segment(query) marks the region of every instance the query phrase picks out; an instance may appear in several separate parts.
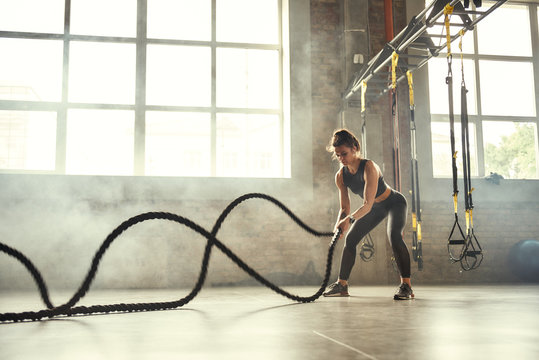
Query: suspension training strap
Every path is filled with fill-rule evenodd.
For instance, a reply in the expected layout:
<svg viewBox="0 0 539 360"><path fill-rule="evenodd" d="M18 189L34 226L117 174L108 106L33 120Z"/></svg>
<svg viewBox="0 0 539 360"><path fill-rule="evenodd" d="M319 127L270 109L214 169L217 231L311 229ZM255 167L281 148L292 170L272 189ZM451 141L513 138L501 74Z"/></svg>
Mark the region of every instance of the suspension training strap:
<svg viewBox="0 0 539 360"><path fill-rule="evenodd" d="M363 80L361 83L361 117L362 121L361 132L361 142L363 157L367 158L367 147L366 124L366 101L367 81ZM362 243L359 254L361 259L366 262L367 262L373 259L375 252L375 246L370 233L366 233L368 234L363 238Z"/></svg>
<svg viewBox="0 0 539 360"><path fill-rule="evenodd" d="M406 75L407 75L409 90L410 115L411 149L411 184L412 206L412 228L413 232L412 247L412 252L413 260L418 263L418 270L422 270L423 266L422 251L421 217L421 212L419 190L418 163L417 159L416 136L415 109L413 85L413 77L411 72L407 71Z"/></svg>
<svg viewBox="0 0 539 360"><path fill-rule="evenodd" d="M448 252L451 260L456 262L462 259L466 242L466 238L458 221L458 196L457 173L457 161L456 163L457 154L455 144L454 116L453 87L452 64L451 42L450 25L450 16L453 11L453 7L447 4L444 9L444 21L446 33L447 45L447 54L448 74L446 78L446 83L448 87L449 117L450 127L450 136L452 163L453 196L454 212L455 220L448 239ZM459 245L462 247L458 255L454 254L451 249L451 245ZM458 238L453 238L454 234ZM454 231L458 229L458 233Z"/></svg>
<svg viewBox="0 0 539 360"><path fill-rule="evenodd" d="M461 85L461 135L463 159L464 192L466 213L466 243L462 258L460 261L462 269L467 271L478 268L481 263L483 258L482 250L473 230L473 208L472 191L474 190L471 185L471 167L470 156L469 133L469 123L467 107L467 92L464 75L464 64L462 50L462 38L465 32L461 30L460 33L461 38L459 43L459 47L461 52L461 72L462 76Z"/></svg>
<svg viewBox="0 0 539 360"><path fill-rule="evenodd" d="M397 86L396 75L396 69L398 62L399 55L394 51L392 55L392 66L391 70L392 84L391 88L392 104L392 115L393 125L392 129L394 142L393 145L394 174L395 191L401 191L400 166L400 155L399 148L400 150L399 135L398 110L397 93L396 84Z"/></svg>
<svg viewBox="0 0 539 360"><path fill-rule="evenodd" d="M470 227L469 216L470 206L469 202L470 182L469 147L469 143L466 141L468 137L468 127L467 104L467 99L466 95L467 91L464 76L464 68L462 48L462 39L463 33L461 30L459 44L461 63L461 77L462 75L461 84L461 142L462 148L463 168L464 190L464 198L466 214L466 236L469 236Z"/></svg>

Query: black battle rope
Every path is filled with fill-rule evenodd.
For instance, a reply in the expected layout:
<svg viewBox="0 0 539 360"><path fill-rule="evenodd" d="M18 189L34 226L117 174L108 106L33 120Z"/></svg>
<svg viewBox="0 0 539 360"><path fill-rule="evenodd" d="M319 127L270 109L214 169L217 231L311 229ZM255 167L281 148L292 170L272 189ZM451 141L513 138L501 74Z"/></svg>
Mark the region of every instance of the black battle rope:
<svg viewBox="0 0 539 360"><path fill-rule="evenodd" d="M456 159L457 155L455 143L453 92L452 67L451 40L449 16L452 14L453 8L448 3L444 10L446 35L447 37L447 52L448 74L445 81L448 86L449 115L450 127L450 137L452 160L453 199L454 207L454 214L455 220L449 236L447 246L450 260L456 262L462 260L465 249L466 239L458 220L458 196L457 173L457 164ZM462 246L458 255L455 255L451 248L454 245Z"/></svg>
<svg viewBox="0 0 539 360"><path fill-rule="evenodd" d="M462 269L466 271L478 268L483 259L482 249L477 238L474 233L473 226L473 208L472 191L474 190L471 185L471 169L469 139L469 123L467 107L467 91L464 76L464 66L462 52L462 40L464 33L461 29L460 36L460 41L459 45L461 52L461 71L462 75L461 86L461 136L463 159L464 195L466 214L466 242L460 263Z"/></svg>
<svg viewBox="0 0 539 360"><path fill-rule="evenodd" d="M38 286L42 297L48 308L35 312L31 311L18 313L0 313L0 322L16 322L26 320L36 321L45 318L51 318L61 315L73 315L118 312L150 311L171 309L183 306L193 299L201 289L206 277L211 249L214 245L251 276L274 291L292 300L305 303L314 301L320 297L328 283L331 270L332 260L335 245L341 234L340 230L334 233L326 232L319 232L311 228L304 223L282 203L268 195L257 193L250 193L242 196L231 202L221 214L215 224L211 233L189 219L175 214L164 212L150 212L137 215L125 221L121 224L108 235L94 256L91 266L81 286L71 299L62 305L55 307L48 300L47 287L40 274L30 261L21 253L0 242L0 250L14 257L23 263L31 273ZM84 306L73 307L81 298L85 296L97 272L99 264L105 253L114 240L130 227L142 222L153 219L160 219L173 221L184 225L204 236L207 240L198 280L190 294L183 298L175 301L150 303L139 303ZM333 236L329 246L324 280L318 291L311 296L303 297L291 294L272 283L261 275L248 265L215 237L225 219L234 208L244 201L253 198L259 198L272 202L287 214L292 220L309 233L318 237Z"/></svg>

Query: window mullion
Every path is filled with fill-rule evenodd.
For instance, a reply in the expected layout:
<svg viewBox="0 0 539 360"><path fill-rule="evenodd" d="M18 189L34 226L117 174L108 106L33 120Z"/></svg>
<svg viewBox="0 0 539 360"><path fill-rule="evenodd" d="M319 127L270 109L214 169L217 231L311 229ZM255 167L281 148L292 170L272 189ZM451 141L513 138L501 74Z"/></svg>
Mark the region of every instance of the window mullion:
<svg viewBox="0 0 539 360"><path fill-rule="evenodd" d="M535 107L536 139L539 139L539 36L533 36L539 34L539 10L537 4L530 4L529 7L530 24L532 36L531 37L532 45L533 67L534 78L535 88ZM535 148L536 158L536 177L539 178L539 145L536 140Z"/></svg>
<svg viewBox="0 0 539 360"><path fill-rule="evenodd" d="M145 135L146 129L145 125L146 105L146 63L147 49L146 45L147 41L147 0L137 0L137 26L136 57L135 107L134 148L134 175L145 175Z"/></svg>
<svg viewBox="0 0 539 360"><path fill-rule="evenodd" d="M212 24L211 33L211 174L212 177L216 176L217 172L217 148L216 144L217 140L217 130L216 111L217 107L216 102L216 45L216 0L212 0L211 7Z"/></svg>
<svg viewBox="0 0 539 360"><path fill-rule="evenodd" d="M62 88L61 103L57 115L56 142L56 152L55 171L56 173L65 174L66 170L66 160L67 156L66 152L67 144L67 112L68 94L69 72L70 26L71 0L65 0L64 11L64 26L63 43Z"/></svg>
<svg viewBox="0 0 539 360"><path fill-rule="evenodd" d="M279 58L279 105L280 113L279 117L280 135L280 143L279 147L280 151L279 155L280 163L280 171L279 176L283 177L285 172L284 168L285 164L285 157L284 144L285 140L284 121L284 107L283 94L284 82L283 75L284 71L283 66L284 66L283 37L283 25L282 20L283 16L282 1L280 0L278 2L279 21L278 24Z"/></svg>

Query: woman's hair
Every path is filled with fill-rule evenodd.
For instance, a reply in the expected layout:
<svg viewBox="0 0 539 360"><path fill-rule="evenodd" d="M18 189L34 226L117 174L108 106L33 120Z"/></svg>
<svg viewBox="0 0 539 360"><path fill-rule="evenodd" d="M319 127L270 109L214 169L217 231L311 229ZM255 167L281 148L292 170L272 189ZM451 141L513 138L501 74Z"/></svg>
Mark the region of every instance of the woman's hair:
<svg viewBox="0 0 539 360"><path fill-rule="evenodd" d="M346 146L352 148L356 147L358 152L360 149L360 145L358 140L355 135L351 132L345 129L340 129L335 131L329 143L326 148L327 152L333 153L333 158L336 158L334 152L335 148L339 146Z"/></svg>

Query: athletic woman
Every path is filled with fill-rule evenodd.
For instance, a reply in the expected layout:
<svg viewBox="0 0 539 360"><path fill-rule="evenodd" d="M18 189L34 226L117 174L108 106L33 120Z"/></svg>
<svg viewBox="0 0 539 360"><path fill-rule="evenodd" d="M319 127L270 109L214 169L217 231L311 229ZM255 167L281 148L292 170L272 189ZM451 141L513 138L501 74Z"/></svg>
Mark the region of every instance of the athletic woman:
<svg viewBox="0 0 539 360"><path fill-rule="evenodd" d="M390 188L385 182L379 166L371 160L361 158L360 145L354 134L342 128L334 133L327 150L333 154L333 158L339 160L342 165L335 177L335 182L339 192L340 206L339 214L334 230L340 229L346 234L339 275L337 282L331 284L323 295L328 296L349 296L348 289L348 280L355 262L357 246L362 239L383 220L387 217L387 233L401 277L401 283L394 296L395 300L413 299L414 295L411 288L410 275L411 269L409 252L403 238L403 230L406 224L407 206L405 197L400 193ZM351 212L351 204L348 189L363 198L363 204L357 209Z"/></svg>

